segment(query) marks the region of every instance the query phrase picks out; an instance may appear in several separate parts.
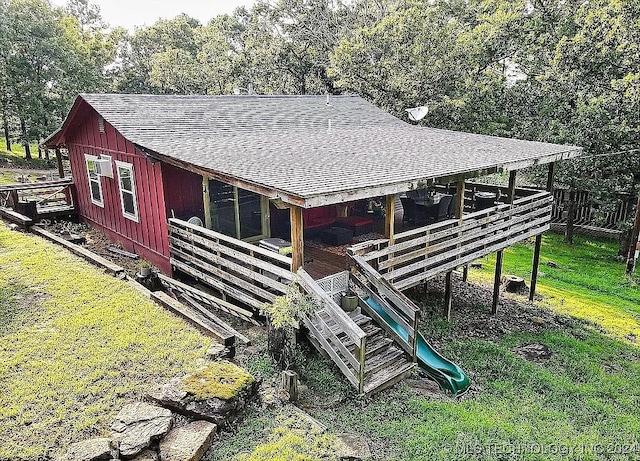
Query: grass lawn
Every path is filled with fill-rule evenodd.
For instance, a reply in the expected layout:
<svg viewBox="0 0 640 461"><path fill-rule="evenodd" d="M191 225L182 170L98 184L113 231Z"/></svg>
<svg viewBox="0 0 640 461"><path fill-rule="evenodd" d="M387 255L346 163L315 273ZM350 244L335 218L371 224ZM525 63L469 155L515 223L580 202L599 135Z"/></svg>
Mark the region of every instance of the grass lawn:
<svg viewBox="0 0 640 461"><path fill-rule="evenodd" d="M55 155L51 154L51 158L48 162L44 159L38 159L38 148L37 144L31 144L30 148L32 159L28 161L25 157L24 147L20 144L12 144L12 151L6 151L6 145L4 138L0 140L0 166L6 161L10 162L11 166L14 167L40 169L54 168L56 165Z"/></svg>
<svg viewBox="0 0 640 461"><path fill-rule="evenodd" d="M0 390L0 459L43 459L69 443L104 433L116 414L126 402L140 398L147 389L178 374L193 370L197 359L202 357L210 341L127 285L42 239L10 231L0 222Z"/></svg>
<svg viewBox="0 0 640 461"><path fill-rule="evenodd" d="M596 323L608 332L619 337L640 338L640 286L637 280L624 276L625 265L617 257L617 243L576 236L574 245L563 244L563 235L549 233L544 235L539 270L538 284L536 292L543 297L542 303L555 311ZM533 244L517 244L504 251L503 273L524 277L528 285L530 279ZM470 279L483 283L492 283L495 264L495 254L483 259L483 267L479 270L470 269ZM554 262L557 267L551 267L548 261Z"/></svg>
<svg viewBox="0 0 640 461"><path fill-rule="evenodd" d="M473 386L468 395L458 399L419 392L405 382L370 399L358 399L335 371L322 360L314 359L304 374L311 393L302 406L334 433L349 432L362 435L369 440L375 460L640 460L640 348L624 336L639 329L640 289L623 275L623 264L615 259L615 245L578 238L574 247L564 247L559 236L547 235L544 239L539 287L546 306L556 310L554 326L547 326L534 333L516 330L488 338L452 333L464 317L455 315L462 309L477 311L474 307L455 305L452 326L444 325L441 319L424 319L423 330L440 336L441 352L459 364L470 376ZM279 409L255 412L237 434L222 441L210 460L244 459L242 452L268 452L274 445L265 445L265 438L284 433L278 422ZM506 252L504 272L526 276L531 260L531 247L521 244ZM549 359L536 362L526 360L514 351L514 347L530 343L546 345L552 353ZM284 460L309 459L310 448L300 447L295 455L250 458ZM476 281L492 280L491 260L487 259L483 270L471 272ZM477 317L480 328L493 325L488 306L480 306ZM328 406L323 395L330 391L346 395L346 399ZM262 355L253 359L257 367L268 371ZM555 270L544 264L551 258L560 266ZM499 311L498 320L508 321L510 316Z"/></svg>

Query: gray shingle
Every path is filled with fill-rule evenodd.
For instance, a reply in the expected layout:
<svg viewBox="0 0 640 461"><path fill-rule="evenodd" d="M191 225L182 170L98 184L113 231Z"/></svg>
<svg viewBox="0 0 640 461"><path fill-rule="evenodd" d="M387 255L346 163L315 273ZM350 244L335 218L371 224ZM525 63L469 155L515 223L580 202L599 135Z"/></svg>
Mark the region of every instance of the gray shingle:
<svg viewBox="0 0 640 461"><path fill-rule="evenodd" d="M339 202L345 197L367 196L367 189L378 188L377 193L392 193L407 189L418 182L485 169L512 169L579 155L581 150L576 147L495 137L421 127L408 124L379 109L357 96L332 96L328 106L326 96L188 96L101 94L82 94L82 98L129 140L152 151L253 184L263 186L305 200L307 206L325 202Z"/></svg>

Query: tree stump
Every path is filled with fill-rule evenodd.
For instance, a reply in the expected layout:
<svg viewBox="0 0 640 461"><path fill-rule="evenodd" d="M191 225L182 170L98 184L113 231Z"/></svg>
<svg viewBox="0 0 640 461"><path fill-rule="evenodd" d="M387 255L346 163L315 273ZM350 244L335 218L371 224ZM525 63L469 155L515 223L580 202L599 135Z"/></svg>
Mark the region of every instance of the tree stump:
<svg viewBox="0 0 640 461"><path fill-rule="evenodd" d="M288 393L290 402L297 401L299 397L298 384L298 374L295 372L290 370L286 370L282 372L282 389Z"/></svg>
<svg viewBox="0 0 640 461"><path fill-rule="evenodd" d="M514 293L518 293L524 291L527 287L523 278L511 275L509 275L504 277L503 285L504 283L504 289L508 292Z"/></svg>

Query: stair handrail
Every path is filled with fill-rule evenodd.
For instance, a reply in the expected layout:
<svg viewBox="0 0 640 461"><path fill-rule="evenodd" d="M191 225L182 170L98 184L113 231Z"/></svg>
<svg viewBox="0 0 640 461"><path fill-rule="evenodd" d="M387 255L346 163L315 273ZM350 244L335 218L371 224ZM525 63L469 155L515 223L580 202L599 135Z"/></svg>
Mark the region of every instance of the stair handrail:
<svg viewBox="0 0 640 461"><path fill-rule="evenodd" d="M360 288L364 288L379 301L385 301L380 305L393 319L393 316L397 322L406 317L406 324L411 328L407 330L408 339L406 342L411 351L407 350L411 354L414 361L417 361L417 352L420 309L408 298L388 281L361 256L354 254L348 254L349 257L353 263L352 267L356 269L358 274L362 274L365 280L363 280L371 286L364 285ZM392 311L384 308L386 304ZM356 274L351 274L357 279Z"/></svg>
<svg viewBox="0 0 640 461"><path fill-rule="evenodd" d="M316 299L320 301L321 305L324 310L342 329L356 346L355 355L358 361L357 379L360 394L364 393L365 358L366 348L366 334L320 286L302 267L297 272L297 280L299 284L305 291Z"/></svg>

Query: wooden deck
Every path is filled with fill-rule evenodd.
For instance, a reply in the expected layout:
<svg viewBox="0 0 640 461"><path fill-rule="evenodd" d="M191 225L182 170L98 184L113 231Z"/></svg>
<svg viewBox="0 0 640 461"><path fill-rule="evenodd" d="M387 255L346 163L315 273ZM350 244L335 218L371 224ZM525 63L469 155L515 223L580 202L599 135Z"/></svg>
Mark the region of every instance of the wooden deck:
<svg viewBox="0 0 640 461"><path fill-rule="evenodd" d="M347 269L347 259L346 255L341 255L315 247L305 245L305 262L304 269L316 280L329 276Z"/></svg>

